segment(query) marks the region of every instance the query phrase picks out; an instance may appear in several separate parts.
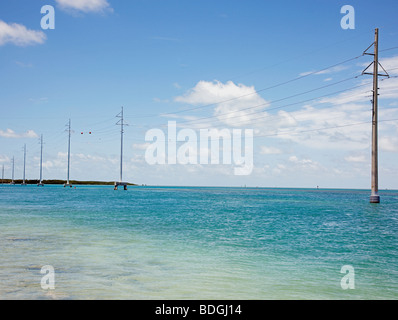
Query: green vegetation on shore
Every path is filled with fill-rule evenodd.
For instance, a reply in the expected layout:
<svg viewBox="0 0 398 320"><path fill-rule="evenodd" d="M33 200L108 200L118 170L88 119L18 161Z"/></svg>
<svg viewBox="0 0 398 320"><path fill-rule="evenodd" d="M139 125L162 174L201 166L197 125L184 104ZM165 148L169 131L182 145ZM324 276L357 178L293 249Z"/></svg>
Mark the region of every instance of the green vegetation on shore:
<svg viewBox="0 0 398 320"><path fill-rule="evenodd" d="M84 181L70 180L70 184L75 185L114 185L115 181ZM63 180L49 179L51 180L42 180L43 184L51 184L62 185L66 183L66 182L67 181ZM40 182L37 180L25 180L26 185L27 184L37 184ZM22 179L17 179L19 180L13 180L16 185L24 183ZM5 179L1 182L4 184L9 184L11 183L11 179ZM132 183L131 183L127 183L127 185L137 185Z"/></svg>

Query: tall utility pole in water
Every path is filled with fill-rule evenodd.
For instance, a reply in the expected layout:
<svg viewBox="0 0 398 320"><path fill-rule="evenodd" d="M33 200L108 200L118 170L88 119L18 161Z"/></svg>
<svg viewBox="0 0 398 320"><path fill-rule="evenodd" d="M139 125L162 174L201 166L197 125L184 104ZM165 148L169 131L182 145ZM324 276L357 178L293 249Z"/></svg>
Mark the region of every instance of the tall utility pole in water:
<svg viewBox="0 0 398 320"><path fill-rule="evenodd" d="M24 144L24 158L23 173L23 180L22 185L26 185L25 173L26 169L26 144Z"/></svg>
<svg viewBox="0 0 398 320"><path fill-rule="evenodd" d="M41 146L40 163L40 179L38 184L36 185L38 186L42 186L44 185L42 181L42 165L43 149L43 134L41 134L40 142Z"/></svg>
<svg viewBox="0 0 398 320"><path fill-rule="evenodd" d="M124 123L123 106L121 109L121 112L118 117L120 117L121 118L118 123L120 124L121 128L121 144L120 161L120 178L119 182L121 182L123 181L122 177L122 173L123 157L123 137L124 131L123 129Z"/></svg>
<svg viewBox="0 0 398 320"><path fill-rule="evenodd" d="M67 176L67 181L64 185L64 187L68 186L72 187L69 180L70 170L70 150L71 132L71 119L69 119L69 123L67 124L68 128L67 130L68 132L68 159Z"/></svg>
<svg viewBox="0 0 398 320"><path fill-rule="evenodd" d="M115 184L114 189L117 190L119 185L124 187L124 190L127 190L127 183L124 183L123 180L123 142L124 126L127 125L124 121L124 118L123 107L121 107L121 111L116 117L120 118L120 119L116 124L121 126L121 143L120 162L120 177L119 182L115 182Z"/></svg>
<svg viewBox="0 0 398 320"><path fill-rule="evenodd" d="M15 184L14 179L14 173L15 159L13 155L12 162L12 179L11 184L13 185Z"/></svg>
<svg viewBox="0 0 398 320"><path fill-rule="evenodd" d="M377 27L375 30L375 40L364 52L365 55L374 55L374 61L361 73L364 74L373 75L373 88L372 111L372 149L371 172L371 190L370 203L380 203L380 197L378 193L378 76L384 76L389 77L388 73L385 70L381 65L378 60L379 29ZM374 46L374 53L368 53L367 50ZM385 74L379 74L379 66L384 70ZM366 72L373 64L373 73Z"/></svg>

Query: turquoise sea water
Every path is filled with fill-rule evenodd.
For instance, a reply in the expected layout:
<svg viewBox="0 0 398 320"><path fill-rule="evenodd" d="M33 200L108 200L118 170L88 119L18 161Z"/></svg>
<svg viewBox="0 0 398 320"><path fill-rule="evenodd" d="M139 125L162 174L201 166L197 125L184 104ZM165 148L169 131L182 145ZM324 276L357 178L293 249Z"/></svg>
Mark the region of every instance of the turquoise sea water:
<svg viewBox="0 0 398 320"><path fill-rule="evenodd" d="M353 190L168 187L129 187L128 191L114 191L112 186L79 186L75 189L47 185L43 187L31 186L0 186L0 299L330 299L398 299L398 191L381 191L381 204L369 204L369 191ZM55 271L55 290L41 289L41 267L51 264ZM340 283L345 274L340 272L345 264L354 267L355 288L343 290Z"/></svg>

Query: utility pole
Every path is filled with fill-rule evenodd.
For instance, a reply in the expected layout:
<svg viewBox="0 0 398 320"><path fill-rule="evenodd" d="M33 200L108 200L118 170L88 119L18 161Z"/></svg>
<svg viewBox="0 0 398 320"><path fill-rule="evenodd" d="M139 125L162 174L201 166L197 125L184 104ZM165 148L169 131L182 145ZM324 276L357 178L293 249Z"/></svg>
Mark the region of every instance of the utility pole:
<svg viewBox="0 0 398 320"><path fill-rule="evenodd" d="M12 180L10 184L15 185L14 178L14 173L15 159L13 155L12 162Z"/></svg>
<svg viewBox="0 0 398 320"><path fill-rule="evenodd" d="M117 190L119 185L123 186L125 191L126 189L127 191L127 183L124 183L123 180L123 142L124 126L128 124L125 124L124 119L123 107L121 107L121 112L115 117L117 117L121 119L115 124L121 126L121 143L120 162L120 177L119 182L115 182L114 190Z"/></svg>
<svg viewBox="0 0 398 320"><path fill-rule="evenodd" d="M365 55L374 55L374 60L361 74L373 75L373 88L372 111L372 146L371 173L371 188L370 203L380 203L380 197L378 193L378 88L378 76L384 76L389 77L388 73L385 70L379 62L378 59L379 32L379 30L377 27L375 30L375 40L364 52ZM366 51L373 46L374 48L374 53L372 54ZM373 74L365 71L372 66L373 64ZM379 66L384 70L385 74L379 74Z"/></svg>
<svg viewBox="0 0 398 320"><path fill-rule="evenodd" d="M24 159L23 174L23 181L21 185L26 185L25 175L26 167L26 144L24 144Z"/></svg>
<svg viewBox="0 0 398 320"><path fill-rule="evenodd" d="M123 139L124 129L123 131L124 121L123 108L122 106L120 115L119 117L121 118L118 123L120 124L121 128L121 144L120 161L120 178L119 182L121 182L123 181L122 176L123 158Z"/></svg>
<svg viewBox="0 0 398 320"><path fill-rule="evenodd" d="M42 181L42 165L43 149L43 134L41 134L40 142L41 146L40 164L40 179L38 184L36 185L38 186L42 186L44 185Z"/></svg>
<svg viewBox="0 0 398 320"><path fill-rule="evenodd" d="M64 185L64 187L68 186L72 187L69 180L70 172L70 150L71 132L71 119L69 119L69 121L67 125L68 127L67 132L68 130L68 159L67 176L67 181Z"/></svg>

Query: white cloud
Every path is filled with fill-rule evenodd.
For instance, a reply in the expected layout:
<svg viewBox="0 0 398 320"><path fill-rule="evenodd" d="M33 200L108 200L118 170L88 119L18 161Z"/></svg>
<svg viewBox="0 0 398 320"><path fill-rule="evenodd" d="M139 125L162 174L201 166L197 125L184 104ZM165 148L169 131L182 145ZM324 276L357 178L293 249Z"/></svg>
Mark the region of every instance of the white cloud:
<svg viewBox="0 0 398 320"><path fill-rule="evenodd" d="M282 164L278 164L272 169L272 173L276 175L279 175L286 170L286 166ZM265 167L266 171L270 171L268 170L270 169Z"/></svg>
<svg viewBox="0 0 398 320"><path fill-rule="evenodd" d="M398 79L396 78L390 78L379 82L379 89L380 99L397 99L398 97L398 89L397 91L398 85Z"/></svg>
<svg viewBox="0 0 398 320"><path fill-rule="evenodd" d="M39 137L37 133L36 133L32 130L28 130L24 135L23 133L23 137L30 138L37 138Z"/></svg>
<svg viewBox="0 0 398 320"><path fill-rule="evenodd" d="M314 161L310 159L301 159L301 160L296 156L294 155L289 157L289 161L295 164L299 164L305 166L313 167L318 165L317 162Z"/></svg>
<svg viewBox="0 0 398 320"><path fill-rule="evenodd" d="M52 161L48 160L46 162L45 160L42 164L43 168L49 169L50 168L54 167L54 163Z"/></svg>
<svg viewBox="0 0 398 320"><path fill-rule="evenodd" d="M260 154L268 155L275 154L280 154L283 152L279 149L274 147L271 147L261 146L260 150Z"/></svg>
<svg viewBox="0 0 398 320"><path fill-rule="evenodd" d="M362 163L366 162L368 161L364 155L351 155L353 156L348 156L344 158L347 162Z"/></svg>
<svg viewBox="0 0 398 320"><path fill-rule="evenodd" d="M145 150L152 144L148 142L147 143L137 144L133 144L132 148L135 150Z"/></svg>
<svg viewBox="0 0 398 320"><path fill-rule="evenodd" d="M10 43L14 44L18 46L25 46L44 43L46 39L46 35L41 31L29 30L23 25L15 23L8 24L0 19L0 46Z"/></svg>
<svg viewBox="0 0 398 320"><path fill-rule="evenodd" d="M38 135L32 130L28 130L27 132L20 134L16 133L14 130L10 129L6 129L5 131L1 130L0 131L0 137L7 138L38 138Z"/></svg>
<svg viewBox="0 0 398 320"><path fill-rule="evenodd" d="M379 77L379 92L380 96L379 99L390 99L388 98L394 99L398 98L398 78L393 78ZM390 76L398 76L398 56L392 56L394 57L385 58L380 60L380 63ZM379 66L379 73L384 75L384 71ZM361 64L362 67L367 67L369 64ZM371 66L368 70L368 72L372 72L373 70ZM373 77L368 76L370 80Z"/></svg>
<svg viewBox="0 0 398 320"><path fill-rule="evenodd" d="M315 75L319 75L335 73L348 69L350 67L344 66L338 66L334 67L327 69L316 72L314 71L309 71L298 74L301 76L306 76L311 74Z"/></svg>
<svg viewBox="0 0 398 320"><path fill-rule="evenodd" d="M354 150L366 148L369 145L370 125L350 125L364 122L369 120L370 115L369 106L365 105L348 104L346 105L318 108L307 105L296 111L281 113L268 117L261 123L259 136L273 136L277 138L290 141L314 149L335 149L340 150L345 149Z"/></svg>
<svg viewBox="0 0 398 320"><path fill-rule="evenodd" d="M103 11L108 10L112 11L110 5L107 0L56 0L57 4L63 9L68 10L86 12L84 13L93 12L105 12Z"/></svg>
<svg viewBox="0 0 398 320"><path fill-rule="evenodd" d="M218 121L229 126L243 126L251 121L256 120L260 112L263 116L267 113L263 111L270 103L266 101L258 94L253 86L246 86L242 84L236 84L231 81L224 83L215 80L211 82L207 81L201 81L192 89L182 96L175 97L175 101L187 103L193 105L215 105L214 112L214 116L217 117ZM254 111L257 114L253 115Z"/></svg>
<svg viewBox="0 0 398 320"><path fill-rule="evenodd" d="M104 157L100 156L95 156L89 154L75 153L77 154L72 154L72 158L73 156L76 160L77 159L84 161L89 161L90 163L95 162L101 162L106 160Z"/></svg>
<svg viewBox="0 0 398 320"><path fill-rule="evenodd" d="M380 59L380 63L390 76L393 75L398 75L398 56L394 56L388 58ZM380 70L379 68L379 71L382 71L382 69Z"/></svg>
<svg viewBox="0 0 398 320"><path fill-rule="evenodd" d="M398 152L398 138L394 137L379 137L379 144L380 150L381 150L389 152Z"/></svg>
<svg viewBox="0 0 398 320"><path fill-rule="evenodd" d="M345 92L335 96L324 98L320 100L320 103L330 103L336 105L349 104L347 103L369 102L371 99L371 92L372 86L369 82L369 86L363 86ZM364 84L369 81L367 80L366 80L361 83Z"/></svg>
<svg viewBox="0 0 398 320"><path fill-rule="evenodd" d="M231 127L249 127L255 129L255 137L272 137L279 139L315 150L354 151L360 151L370 147L371 137L371 104L367 95L371 94L371 84L327 99L325 98L313 105L306 105L293 111L287 110L272 111L272 105L258 94L253 86L248 86L230 81L224 83L217 81L199 81L197 85L183 95L175 98L175 101L188 103L195 106L205 106L201 110L213 111L210 117L203 117L201 122L199 116L189 118L180 115L176 118L184 119L183 126L194 128L219 127L227 125ZM396 136L394 123L384 122L381 128L385 139L380 142L380 150L394 152L398 147L395 140L390 137ZM309 167L316 168L320 167L319 163L307 161L308 159L298 159L292 158L289 163L299 168ZM386 109L380 108L380 119L393 119L398 118L398 111L394 108ZM277 145L267 146L259 146L258 153L262 155L273 154L282 154ZM389 88L391 95L398 93L394 84L395 78L380 82L381 91ZM362 162L365 158L352 156L345 159L351 163ZM345 155L341 155L342 161Z"/></svg>
<svg viewBox="0 0 398 320"><path fill-rule="evenodd" d="M0 163L5 164L3 163L8 163L10 162L10 158L6 156L2 155L0 155Z"/></svg>
<svg viewBox="0 0 398 320"><path fill-rule="evenodd" d="M153 100L154 102L161 103L167 103L170 101L167 99L161 99L157 97L154 97Z"/></svg>
<svg viewBox="0 0 398 320"><path fill-rule="evenodd" d="M80 153L71 153L71 160L72 166L83 163L89 163L90 166L101 165L117 164L119 160L118 158L114 158L110 156L95 155ZM58 152L56 157L48 161L46 165L48 168L53 167L62 168L66 168L67 152Z"/></svg>

